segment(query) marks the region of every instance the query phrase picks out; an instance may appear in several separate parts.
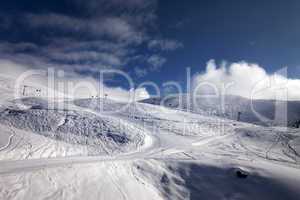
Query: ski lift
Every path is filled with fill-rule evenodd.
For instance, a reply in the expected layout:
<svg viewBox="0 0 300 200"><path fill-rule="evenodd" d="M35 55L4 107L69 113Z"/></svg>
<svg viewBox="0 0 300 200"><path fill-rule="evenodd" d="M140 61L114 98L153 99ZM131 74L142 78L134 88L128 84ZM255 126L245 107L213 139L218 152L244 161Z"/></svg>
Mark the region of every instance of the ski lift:
<svg viewBox="0 0 300 200"><path fill-rule="evenodd" d="M238 112L237 121L240 121L242 112Z"/></svg>
<svg viewBox="0 0 300 200"><path fill-rule="evenodd" d="M29 87L26 85L25 85L23 87L23 92L22 93L24 97L26 93L26 89Z"/></svg>
<svg viewBox="0 0 300 200"><path fill-rule="evenodd" d="M300 128L300 120L299 120L295 122L294 127L296 128Z"/></svg>

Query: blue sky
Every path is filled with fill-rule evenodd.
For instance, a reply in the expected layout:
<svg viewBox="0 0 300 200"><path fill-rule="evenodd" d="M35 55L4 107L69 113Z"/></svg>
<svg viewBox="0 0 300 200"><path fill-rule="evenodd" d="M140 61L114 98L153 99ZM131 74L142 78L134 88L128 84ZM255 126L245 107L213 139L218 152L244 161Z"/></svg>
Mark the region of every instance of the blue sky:
<svg viewBox="0 0 300 200"><path fill-rule="evenodd" d="M300 78L300 20L300 2L296 0L277 1L269 0L193 0L187 1L175 0L52 0L13 0L0 2L0 59L10 60L34 68L53 66L81 76L95 76L96 72L104 68L111 68L123 70L131 75L137 83L148 80L161 84L165 81L171 80L185 84L186 67L191 67L193 74L204 71L208 61L214 59L218 64L223 61L232 62L245 61L251 63L257 63L270 73L285 66L289 66L289 75L294 78ZM122 80L116 79L109 84L122 86Z"/></svg>
<svg viewBox="0 0 300 200"><path fill-rule="evenodd" d="M180 3L180 1L167 1L161 1L161 6L158 10L161 28L164 34L180 41L184 44L184 48L170 55L168 65L172 66L176 69L185 66L192 66L196 71L204 67L206 62L210 59L214 59L218 62L225 60L229 62L235 62L243 60L249 62L257 63L265 67L268 72L272 72L284 66L287 66L296 73L299 65L300 49L300 13L298 12L300 5L300 1L255 1L237 1L235 0L223 1L214 0L210 1L193 1L193 3ZM177 29L166 28L170 24L180 23L182 20L182 25ZM182 71L174 70L179 73L175 75L180 75Z"/></svg>

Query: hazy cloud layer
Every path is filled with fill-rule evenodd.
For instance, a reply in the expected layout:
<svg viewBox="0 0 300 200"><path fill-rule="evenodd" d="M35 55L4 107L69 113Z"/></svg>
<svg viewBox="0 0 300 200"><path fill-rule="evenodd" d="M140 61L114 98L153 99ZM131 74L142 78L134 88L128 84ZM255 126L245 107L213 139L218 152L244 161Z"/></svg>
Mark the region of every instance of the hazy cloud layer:
<svg viewBox="0 0 300 200"><path fill-rule="evenodd" d="M47 69L40 70L40 68L34 68L27 66L15 63L9 60L4 60L0 59L0 79L3 80L7 79L11 81L12 85L10 86L14 91L11 92L20 91L23 87L23 85L27 85L36 89L46 90L45 97L52 98L83 98L100 97L104 97L104 94L108 94L108 98L120 101L126 101L126 102L135 100L136 101L144 99L151 97L145 88L140 88L127 90L120 87L109 87L104 83L100 81L100 82L92 78L81 76L74 74L63 74L63 76L58 76L58 71L54 71L54 76L50 75ZM14 88L19 85L21 87L16 90ZM54 80L53 85L48 81ZM65 87L61 87L62 84Z"/></svg>
<svg viewBox="0 0 300 200"><path fill-rule="evenodd" d="M148 47L150 49L158 50L169 51L175 50L179 48L182 48L183 46L183 44L177 41L173 40L153 40L149 42Z"/></svg>

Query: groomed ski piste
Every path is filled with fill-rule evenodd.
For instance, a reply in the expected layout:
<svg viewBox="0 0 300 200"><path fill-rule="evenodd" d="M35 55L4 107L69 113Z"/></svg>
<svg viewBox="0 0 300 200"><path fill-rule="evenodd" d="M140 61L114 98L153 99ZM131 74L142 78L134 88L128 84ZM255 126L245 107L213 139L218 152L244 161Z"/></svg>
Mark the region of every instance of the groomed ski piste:
<svg viewBox="0 0 300 200"><path fill-rule="evenodd" d="M18 99L13 98L12 88L8 79L3 81L0 87L1 99L0 116L0 199L6 200L15 199L124 199L132 200L151 199L250 199L300 199L300 169L299 165L300 145L299 129L282 127L262 126L244 122L240 122L222 117L188 112L147 103L132 103L127 106L123 103L104 98L90 99L68 99L52 101L42 97L26 97ZM237 176L240 172L243 176Z"/></svg>

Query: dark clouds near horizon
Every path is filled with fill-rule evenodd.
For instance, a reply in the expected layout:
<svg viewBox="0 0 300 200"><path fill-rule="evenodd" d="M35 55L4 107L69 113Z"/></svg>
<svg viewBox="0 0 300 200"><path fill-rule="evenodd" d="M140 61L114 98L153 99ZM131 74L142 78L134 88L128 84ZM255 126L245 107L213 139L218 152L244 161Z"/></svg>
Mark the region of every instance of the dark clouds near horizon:
<svg viewBox="0 0 300 200"><path fill-rule="evenodd" d="M41 67L54 66L81 74L92 74L100 69L107 68L128 68L137 69L137 67L143 66L143 70L150 71L158 70L167 61L162 55L163 51L171 51L183 47L180 42L167 38L161 38L156 26L157 16L156 17L157 0L51 0L47 1L33 0L12 0L0 3L0 59L8 59L18 63L34 67Z"/></svg>

